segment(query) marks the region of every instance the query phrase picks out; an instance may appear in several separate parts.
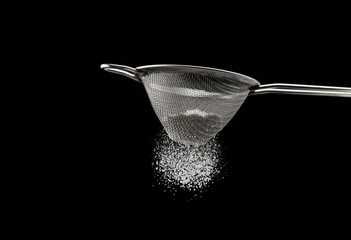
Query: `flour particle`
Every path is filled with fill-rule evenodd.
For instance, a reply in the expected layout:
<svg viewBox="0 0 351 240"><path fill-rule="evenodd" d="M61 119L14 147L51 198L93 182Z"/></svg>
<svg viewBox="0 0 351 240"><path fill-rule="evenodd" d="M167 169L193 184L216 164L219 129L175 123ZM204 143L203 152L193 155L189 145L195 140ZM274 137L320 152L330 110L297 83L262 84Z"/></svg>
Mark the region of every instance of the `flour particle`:
<svg viewBox="0 0 351 240"><path fill-rule="evenodd" d="M178 190L176 189L194 192L201 191L208 187L217 179L219 179L224 166L222 154L222 148L219 140L215 137L205 144L197 146L178 143L170 139L164 131L157 138L155 143L153 168L157 182L169 189Z"/></svg>

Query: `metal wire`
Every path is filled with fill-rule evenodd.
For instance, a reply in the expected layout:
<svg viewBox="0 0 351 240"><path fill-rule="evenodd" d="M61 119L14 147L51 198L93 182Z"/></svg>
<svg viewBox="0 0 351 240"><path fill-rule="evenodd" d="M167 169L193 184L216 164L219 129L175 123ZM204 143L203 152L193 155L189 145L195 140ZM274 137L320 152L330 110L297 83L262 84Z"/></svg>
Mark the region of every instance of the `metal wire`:
<svg viewBox="0 0 351 240"><path fill-rule="evenodd" d="M245 100L249 93L250 84L238 81L234 81L224 74L217 72L210 72L181 67L181 68L174 67L172 68L154 68L144 72L141 78L150 99L152 105L161 123L171 139L178 142L186 144L204 144L222 130L232 118Z"/></svg>

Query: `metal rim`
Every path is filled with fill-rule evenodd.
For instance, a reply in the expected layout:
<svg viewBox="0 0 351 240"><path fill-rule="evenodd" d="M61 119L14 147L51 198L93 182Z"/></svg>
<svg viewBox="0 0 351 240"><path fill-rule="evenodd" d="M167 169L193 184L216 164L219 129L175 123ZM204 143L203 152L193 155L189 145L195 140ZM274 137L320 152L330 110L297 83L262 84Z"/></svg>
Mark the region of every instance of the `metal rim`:
<svg viewBox="0 0 351 240"><path fill-rule="evenodd" d="M225 70L214 68L199 66L190 65L172 64L157 64L153 65L150 65L140 66L135 69L140 70L144 70L153 68L166 67L174 67L183 68L181 67L187 68L191 68L203 70L212 71L229 74L237 76L242 78L248 81L251 86L259 86L260 84L257 80L251 77L235 72Z"/></svg>

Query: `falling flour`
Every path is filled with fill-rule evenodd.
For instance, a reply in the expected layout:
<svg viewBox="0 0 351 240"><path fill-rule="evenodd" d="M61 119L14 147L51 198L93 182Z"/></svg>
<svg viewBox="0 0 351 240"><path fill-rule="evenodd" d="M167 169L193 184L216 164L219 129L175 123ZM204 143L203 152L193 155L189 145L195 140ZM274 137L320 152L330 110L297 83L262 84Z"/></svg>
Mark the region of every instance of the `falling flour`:
<svg viewBox="0 0 351 240"><path fill-rule="evenodd" d="M224 166L224 163L222 157L222 149L218 139L214 138L205 144L199 146L180 144L170 139L164 131L157 138L155 143L153 168L157 182L167 188L175 191L182 190L193 192L201 191L208 187L217 179L219 179L220 174Z"/></svg>

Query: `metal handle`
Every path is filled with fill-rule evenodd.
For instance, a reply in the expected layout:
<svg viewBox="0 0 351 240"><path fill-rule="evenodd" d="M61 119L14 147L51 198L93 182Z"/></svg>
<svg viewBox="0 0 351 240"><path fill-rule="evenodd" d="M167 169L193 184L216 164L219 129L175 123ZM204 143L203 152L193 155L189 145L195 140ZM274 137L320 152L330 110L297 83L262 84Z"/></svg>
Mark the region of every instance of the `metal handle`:
<svg viewBox="0 0 351 240"><path fill-rule="evenodd" d="M106 71L118 74L123 75L132 79L139 82L142 82L139 76L140 76L141 72L140 72L136 69L128 66L112 64L102 64L100 67Z"/></svg>
<svg viewBox="0 0 351 240"><path fill-rule="evenodd" d="M304 95L311 95L324 96L347 97L351 97L351 88L343 87L324 86L310 85L291 84L279 83L269 84L257 86L250 90L250 95L264 94L269 93L289 94Z"/></svg>

